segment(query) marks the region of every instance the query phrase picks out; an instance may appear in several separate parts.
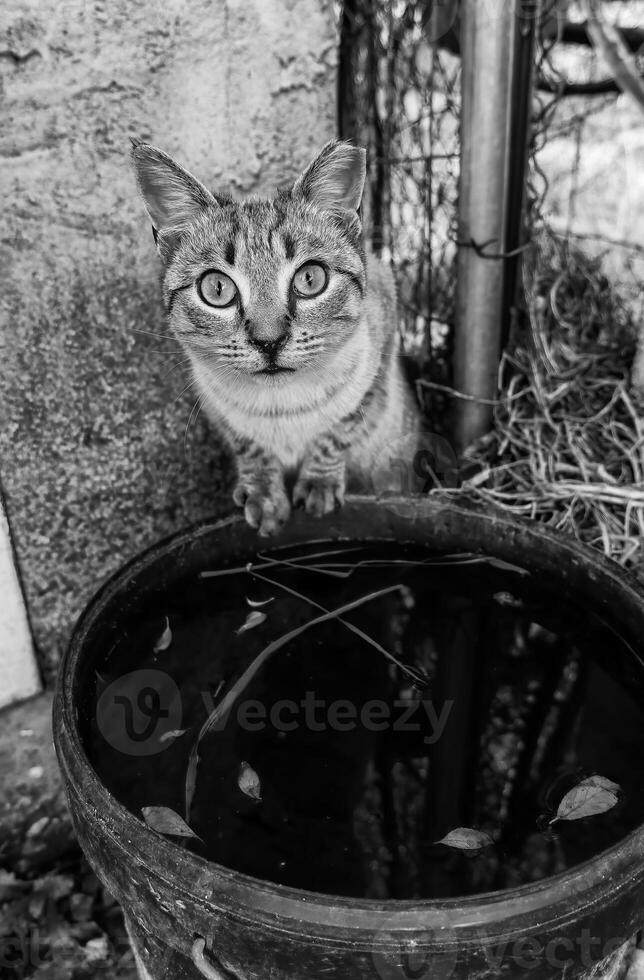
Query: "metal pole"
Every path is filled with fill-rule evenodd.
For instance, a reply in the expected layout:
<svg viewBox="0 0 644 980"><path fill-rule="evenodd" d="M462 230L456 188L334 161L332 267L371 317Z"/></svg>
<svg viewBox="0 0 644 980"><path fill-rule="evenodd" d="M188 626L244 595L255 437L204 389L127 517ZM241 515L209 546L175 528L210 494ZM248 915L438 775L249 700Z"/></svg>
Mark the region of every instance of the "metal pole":
<svg viewBox="0 0 644 980"><path fill-rule="evenodd" d="M528 242L530 233L526 187L530 144L532 135L533 93L535 66L535 42L543 18L543 0L520 0L518 10L522 18L515 33L513 56L515 65L512 81L512 102L509 122L510 132L510 155L508 167L506 222L506 249L510 253L506 261L501 346L507 345L514 310L524 305L519 292L521 263L521 248Z"/></svg>
<svg viewBox="0 0 644 980"><path fill-rule="evenodd" d="M464 0L462 26L462 79L461 168L459 207L459 243L455 349L455 384L457 389L482 400L492 400L495 395L507 292L506 261L501 256L507 251L509 188L516 194L516 167L511 181L513 159L525 160L525 133L521 138L516 130L516 86L520 84L522 59L526 58L525 45L522 41L521 0ZM454 433L458 448L462 450L490 428L493 408L484 401L460 401L456 406ZM526 94L525 114L530 112L529 98ZM521 147L517 147L517 137L523 141Z"/></svg>

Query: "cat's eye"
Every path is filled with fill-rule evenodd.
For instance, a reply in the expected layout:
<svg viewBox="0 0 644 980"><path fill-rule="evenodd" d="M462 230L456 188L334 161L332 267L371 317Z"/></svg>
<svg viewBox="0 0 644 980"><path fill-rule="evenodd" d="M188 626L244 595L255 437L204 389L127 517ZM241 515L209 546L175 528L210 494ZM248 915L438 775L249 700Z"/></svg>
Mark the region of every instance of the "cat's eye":
<svg viewBox="0 0 644 980"><path fill-rule="evenodd" d="M201 299L207 304L214 307L226 307L232 304L237 295L237 287L231 278L223 273L213 270L205 273L198 282L198 289Z"/></svg>
<svg viewBox="0 0 644 980"><path fill-rule="evenodd" d="M295 274L293 278L293 289L298 296L309 298L319 295L326 287L328 280L327 272L324 266L316 262L308 262L299 269Z"/></svg>

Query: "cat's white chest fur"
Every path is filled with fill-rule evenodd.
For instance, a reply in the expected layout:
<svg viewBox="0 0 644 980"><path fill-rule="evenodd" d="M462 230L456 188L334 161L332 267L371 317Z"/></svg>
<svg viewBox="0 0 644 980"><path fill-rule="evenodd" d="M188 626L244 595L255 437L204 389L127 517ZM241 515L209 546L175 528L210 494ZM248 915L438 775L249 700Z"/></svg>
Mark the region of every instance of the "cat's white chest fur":
<svg viewBox="0 0 644 980"><path fill-rule="evenodd" d="M193 370L203 396L204 409L215 424L231 429L237 435L248 439L279 460L286 469L296 469L305 457L313 441L323 433L331 432L341 420L356 410L373 380L374 361L369 355L367 339L359 329L341 351L331 369L319 374L305 372L252 381L241 379L238 385L218 385L216 371L210 371L197 359L193 359Z"/></svg>

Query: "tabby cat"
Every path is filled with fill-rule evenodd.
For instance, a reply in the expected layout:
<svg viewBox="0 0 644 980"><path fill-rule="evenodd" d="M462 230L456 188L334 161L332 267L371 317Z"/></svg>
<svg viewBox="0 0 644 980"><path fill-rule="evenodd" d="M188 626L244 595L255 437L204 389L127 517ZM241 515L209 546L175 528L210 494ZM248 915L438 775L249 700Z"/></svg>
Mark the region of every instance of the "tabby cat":
<svg viewBox="0 0 644 980"><path fill-rule="evenodd" d="M382 477L394 448L419 430L418 410L399 363L394 282L388 269L364 249L359 209L365 181L365 152L345 142L330 141L293 185L270 200L254 198L238 202L225 193L212 193L160 149L138 141L133 146L133 164L164 266L163 294L171 328L187 354L207 413L230 443L237 463L237 484L232 498L261 536L273 533L291 514L288 487L292 485L292 503L315 515L324 515L342 504L348 479L360 490L384 486Z"/></svg>

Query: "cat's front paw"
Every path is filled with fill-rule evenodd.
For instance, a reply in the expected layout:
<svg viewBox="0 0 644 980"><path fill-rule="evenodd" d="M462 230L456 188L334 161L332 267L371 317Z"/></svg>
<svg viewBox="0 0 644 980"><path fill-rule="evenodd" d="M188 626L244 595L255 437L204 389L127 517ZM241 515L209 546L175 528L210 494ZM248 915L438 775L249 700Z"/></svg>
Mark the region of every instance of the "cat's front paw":
<svg viewBox="0 0 644 980"><path fill-rule="evenodd" d="M276 482L266 483L260 480L239 481L233 493L233 499L236 505L244 508L244 515L247 522L251 527L257 528L260 536L269 536L273 534L288 520L290 513L290 504L284 488Z"/></svg>
<svg viewBox="0 0 644 980"><path fill-rule="evenodd" d="M344 474L340 475L314 476L301 475L294 487L293 494L293 506L305 509L308 514L319 517L338 509L344 504L345 482Z"/></svg>

